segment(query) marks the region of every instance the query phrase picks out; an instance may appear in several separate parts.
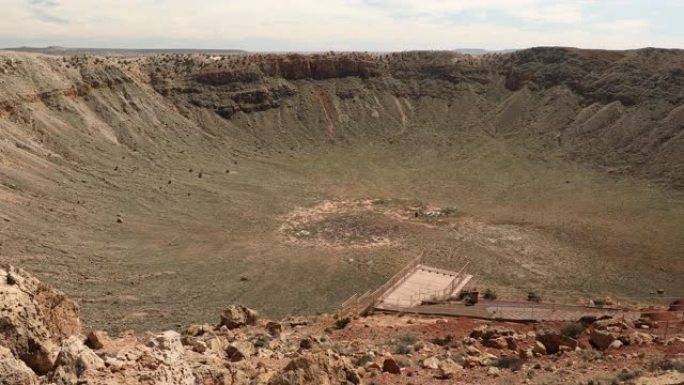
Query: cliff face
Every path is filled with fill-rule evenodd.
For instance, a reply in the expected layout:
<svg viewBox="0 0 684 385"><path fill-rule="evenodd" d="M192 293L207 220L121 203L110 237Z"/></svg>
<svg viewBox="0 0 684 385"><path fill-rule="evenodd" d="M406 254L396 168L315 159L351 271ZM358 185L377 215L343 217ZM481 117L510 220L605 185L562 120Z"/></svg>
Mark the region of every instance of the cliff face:
<svg viewBox="0 0 684 385"><path fill-rule="evenodd" d="M476 58L452 53L414 52L385 55L346 54L273 56L267 55L215 61L192 59L182 65L153 58L148 68L166 68L163 76L152 76L151 86L189 114L208 109L230 121L238 113L260 113L272 110L280 116L293 114L292 119L303 123L313 136L325 129L336 133L327 139L348 140L354 126L387 126L387 122L369 121L368 116L414 126L416 135L420 136L417 121L427 121L449 135L465 132L474 127L481 127L490 135L522 137L531 145L566 153L573 160L656 180L677 188L682 188L682 132L681 106L684 99L684 54L678 50L645 49L636 51L590 51L562 48L536 48L508 54ZM289 127L269 127L258 139L267 142L274 138L271 131L284 131ZM426 105L407 112L394 106L399 99L403 103ZM370 129L365 134L379 140L383 129ZM326 122L322 124L309 120L311 115L321 115Z"/></svg>
<svg viewBox="0 0 684 385"><path fill-rule="evenodd" d="M501 63L502 72L506 77L506 86L512 90L518 90L523 86L531 83L545 88L564 86L583 97L585 104L597 102L606 104L617 101L628 107L642 103L657 102L665 102L675 106L681 105L684 100L684 61L681 50L669 50L649 48L631 52L586 50L555 48L534 48L527 50L519 51L507 56Z"/></svg>

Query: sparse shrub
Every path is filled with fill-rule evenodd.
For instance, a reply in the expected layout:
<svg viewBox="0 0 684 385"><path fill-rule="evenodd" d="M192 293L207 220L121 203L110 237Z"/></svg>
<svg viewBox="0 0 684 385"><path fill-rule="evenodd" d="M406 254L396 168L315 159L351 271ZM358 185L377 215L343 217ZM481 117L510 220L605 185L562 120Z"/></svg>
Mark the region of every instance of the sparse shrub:
<svg viewBox="0 0 684 385"><path fill-rule="evenodd" d="M528 301L533 302L541 302L541 298L542 299L540 294L535 292L529 292L527 298Z"/></svg>
<svg viewBox="0 0 684 385"><path fill-rule="evenodd" d="M597 298L592 300L594 304L594 306L602 307L606 305L606 301L603 299Z"/></svg>
<svg viewBox="0 0 684 385"><path fill-rule="evenodd" d="M394 345L395 349L394 349L396 354L409 354L418 340L416 336L412 334L407 334L400 336L393 340L392 343Z"/></svg>
<svg viewBox="0 0 684 385"><path fill-rule="evenodd" d="M601 352L594 350L582 350L577 353L577 356L582 359L582 360L591 362L592 361L601 361L605 360L605 356Z"/></svg>
<svg viewBox="0 0 684 385"><path fill-rule="evenodd" d="M335 343L332 347L333 352L341 356L346 356L350 355L351 351L350 351L349 347L346 346L339 343Z"/></svg>
<svg viewBox="0 0 684 385"><path fill-rule="evenodd" d="M441 346L449 346L452 344L453 340L453 336L451 335L447 335L447 336L443 338L437 337L432 339L431 342L436 345Z"/></svg>
<svg viewBox="0 0 684 385"><path fill-rule="evenodd" d="M410 360L402 358L398 358L396 361L398 365L402 368L404 368L412 366L412 364Z"/></svg>
<svg viewBox="0 0 684 385"><path fill-rule="evenodd" d="M484 298L490 300L496 300L498 297L496 293L496 292L489 288L487 289L486 289L483 295Z"/></svg>
<svg viewBox="0 0 684 385"><path fill-rule="evenodd" d="M345 328L351 321L352 320L348 317L346 317L336 320L335 325L336 329L340 330Z"/></svg>
<svg viewBox="0 0 684 385"><path fill-rule="evenodd" d="M571 322L573 323L568 323L564 325L561 329L561 334L567 337L573 338L575 339L579 338L586 329L586 327L583 323L579 322Z"/></svg>
<svg viewBox="0 0 684 385"><path fill-rule="evenodd" d="M612 379L608 377L602 376L603 377L598 377L591 379L587 382L587 385L606 385L611 384L615 382L615 379Z"/></svg>
<svg viewBox="0 0 684 385"><path fill-rule="evenodd" d="M400 342L403 343L410 345L414 345L418 340L416 336L412 334L406 334L404 335L400 336L396 339Z"/></svg>
<svg viewBox="0 0 684 385"><path fill-rule="evenodd" d="M354 358L353 362L354 366L359 367L365 366L365 365L373 360L373 356L367 353L363 355L355 358Z"/></svg>
<svg viewBox="0 0 684 385"><path fill-rule="evenodd" d="M523 362L520 358L513 356L506 357L502 357L496 361L495 366L501 369L508 369L512 371L519 371L522 367Z"/></svg>
<svg viewBox="0 0 684 385"><path fill-rule="evenodd" d="M258 348L262 348L267 346L271 339L267 336L263 335L258 337L257 337L254 342L254 346Z"/></svg>
<svg viewBox="0 0 684 385"><path fill-rule="evenodd" d="M628 381L633 380L641 376L641 372L638 370L634 370L636 371L632 371L622 372L620 373L614 378L613 383L620 382L624 382Z"/></svg>
<svg viewBox="0 0 684 385"><path fill-rule="evenodd" d="M662 359L657 359L650 362L649 365L650 370L655 371L671 371L684 372L684 361L679 361L672 359L660 358Z"/></svg>
<svg viewBox="0 0 684 385"><path fill-rule="evenodd" d="M403 355L410 354L412 350L412 349L410 345L402 344L401 343L397 345L395 349L395 354Z"/></svg>

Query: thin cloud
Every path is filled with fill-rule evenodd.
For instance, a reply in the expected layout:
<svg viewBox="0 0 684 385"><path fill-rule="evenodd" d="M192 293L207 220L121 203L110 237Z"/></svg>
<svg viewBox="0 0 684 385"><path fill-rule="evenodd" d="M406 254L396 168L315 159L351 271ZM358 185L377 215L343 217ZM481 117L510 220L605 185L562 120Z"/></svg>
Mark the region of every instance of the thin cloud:
<svg viewBox="0 0 684 385"><path fill-rule="evenodd" d="M29 0L29 4L38 6L42 6L55 7L60 5L58 4L60 4L58 0Z"/></svg>
<svg viewBox="0 0 684 385"><path fill-rule="evenodd" d="M31 13L40 21L48 23L66 24L69 21L65 18L56 14L56 8L60 6L59 0L29 0L29 8Z"/></svg>
<svg viewBox="0 0 684 385"><path fill-rule="evenodd" d="M680 23L667 22L671 15L681 14L681 3L664 1L655 5L647 0L558 1L554 0L333 0L245 1L203 0L199 8L196 2L184 0L71 0L3 0L3 11L0 15L0 35L4 41L49 45L56 43L72 46L95 45L113 47L209 47L272 51L295 50L361 50L450 49L467 46L492 49L528 47L538 45L558 45L621 49L647 46L684 47L684 31Z"/></svg>

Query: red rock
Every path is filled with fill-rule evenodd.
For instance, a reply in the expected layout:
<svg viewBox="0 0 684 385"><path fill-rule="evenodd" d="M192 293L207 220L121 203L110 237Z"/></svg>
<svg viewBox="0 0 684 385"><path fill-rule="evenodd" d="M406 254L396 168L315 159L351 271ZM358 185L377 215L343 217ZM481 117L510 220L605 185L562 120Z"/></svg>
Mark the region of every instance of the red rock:
<svg viewBox="0 0 684 385"><path fill-rule="evenodd" d="M669 307L669 311L684 311L684 299L677 299L671 303Z"/></svg>
<svg viewBox="0 0 684 385"><path fill-rule="evenodd" d="M392 358L391 357L387 357L383 362L382 371L394 374L399 374L401 373L401 369L397 362Z"/></svg>

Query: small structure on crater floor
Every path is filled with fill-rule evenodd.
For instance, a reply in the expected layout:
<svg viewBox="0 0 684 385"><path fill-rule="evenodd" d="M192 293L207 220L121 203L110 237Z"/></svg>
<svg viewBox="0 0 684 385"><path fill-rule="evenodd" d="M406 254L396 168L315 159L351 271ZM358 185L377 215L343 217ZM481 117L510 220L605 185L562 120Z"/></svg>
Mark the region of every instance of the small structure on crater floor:
<svg viewBox="0 0 684 385"><path fill-rule="evenodd" d="M361 314L374 309L380 310L399 311L411 308L426 302L436 302L445 301L463 289L473 276L464 272L469 263L466 259L461 261L461 268L457 271L453 271L424 265L422 255L413 260L378 289L372 292L368 292L360 296L356 294L343 303L337 314L348 313Z"/></svg>
<svg viewBox="0 0 684 385"><path fill-rule="evenodd" d="M431 218L432 217L444 217L452 215L458 212L458 210L454 208L445 208L447 209L425 210L418 210L413 213L416 218L425 217Z"/></svg>

